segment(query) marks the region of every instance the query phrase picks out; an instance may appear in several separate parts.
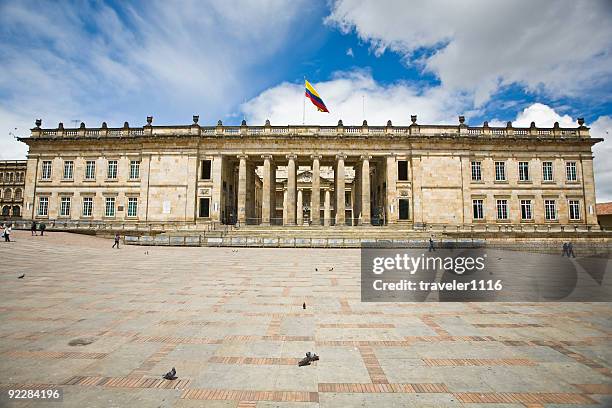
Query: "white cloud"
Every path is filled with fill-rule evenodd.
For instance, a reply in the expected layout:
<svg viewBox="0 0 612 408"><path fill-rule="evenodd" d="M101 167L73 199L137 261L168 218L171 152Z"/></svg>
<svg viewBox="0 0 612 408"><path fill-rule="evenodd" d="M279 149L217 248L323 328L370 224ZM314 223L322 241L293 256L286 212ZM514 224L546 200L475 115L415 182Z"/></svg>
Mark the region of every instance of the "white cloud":
<svg viewBox="0 0 612 408"><path fill-rule="evenodd" d="M341 118L345 125L360 125L364 118L363 112L365 107L365 117L370 125L385 125L388 119L397 125L410 125L410 114L418 114L418 123L458 123L457 112L462 112L470 104L462 95L449 93L439 88L431 88L423 93L407 83L397 83L390 85L382 85L374 80L368 71L337 72L331 80L313 84L331 113L321 113L306 99L306 122L325 125L335 125ZM304 96L303 85L285 82L263 92L256 97L246 102L242 107L249 122L253 124L262 124L269 118L274 125L281 125L302 123Z"/></svg>
<svg viewBox="0 0 612 408"><path fill-rule="evenodd" d="M202 122L217 120L243 100L243 95L256 90L262 77L254 74L265 63L269 63L288 41L290 30L296 30L296 22L309 12L304 0L289 4L280 0L257 1L211 0L204 2L194 0L181 2L180 6L161 0L147 1L138 6L120 2L118 11L101 2L85 3L29 1L0 2L0 147L2 157L23 152L7 134L17 126L25 136L36 118L42 118L45 126L55 126L62 120L67 127L72 119L84 120L88 126L99 126L103 120L111 126L121 126L126 119L133 125L143 125L146 115L153 114L156 123L187 122L193 113L200 114Z"/></svg>
<svg viewBox="0 0 612 408"><path fill-rule="evenodd" d="M571 116L558 114L554 109L547 105L540 103L533 103L518 114L517 117L513 123L514 126L521 127L526 127L530 126L531 122L535 122L537 127L553 127L555 122L559 122L559 127L577 127L578 125L576 121Z"/></svg>
<svg viewBox="0 0 612 408"><path fill-rule="evenodd" d="M348 48L346 52L346 55L352 57L354 57L354 53L352 48Z"/></svg>
<svg viewBox="0 0 612 408"><path fill-rule="evenodd" d="M590 127L590 131L591 137L603 138L605 140L595 145L593 149L594 156L595 182L597 198L597 202L608 202L612 201L612 160L609 159L612 157L612 116L600 116Z"/></svg>
<svg viewBox="0 0 612 408"><path fill-rule="evenodd" d="M411 63L420 63L425 70L435 73L446 87L474 92L476 105L484 103L500 86L518 83L533 91L542 91L555 96L583 96L586 90L599 91L603 97L610 97L599 89L602 83L610 83L609 75L612 64L612 23L612 8L609 1L581 0L536 1L528 0L502 1L480 0L411 2L390 0L369 1L355 0L337 0L327 21L346 32L355 31L361 39L368 42L378 55L388 49L400 53ZM416 57L415 51L429 49L425 56Z"/></svg>

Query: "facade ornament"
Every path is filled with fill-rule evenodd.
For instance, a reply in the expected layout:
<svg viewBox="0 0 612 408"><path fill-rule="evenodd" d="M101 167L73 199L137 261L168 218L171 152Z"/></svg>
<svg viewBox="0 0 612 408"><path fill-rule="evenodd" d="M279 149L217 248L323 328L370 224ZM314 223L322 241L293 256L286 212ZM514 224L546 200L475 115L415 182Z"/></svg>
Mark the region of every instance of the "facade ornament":
<svg viewBox="0 0 612 408"><path fill-rule="evenodd" d="M462 126L465 122L465 116L463 115L461 115L457 118L459 119L459 122Z"/></svg>
<svg viewBox="0 0 612 408"><path fill-rule="evenodd" d="M125 123L124 121L124 126L122 126L126 129L130 128L129 127L129 123L126 121Z"/></svg>
<svg viewBox="0 0 612 408"><path fill-rule="evenodd" d="M153 117L151 116L147 116L146 122L147 120L147 126L151 126L152 125Z"/></svg>
<svg viewBox="0 0 612 408"><path fill-rule="evenodd" d="M367 120L363 120L362 126L367 127L368 125Z"/></svg>
<svg viewBox="0 0 612 408"><path fill-rule="evenodd" d="M392 121L390 120L388 120L386 126L388 127L392 127Z"/></svg>
<svg viewBox="0 0 612 408"><path fill-rule="evenodd" d="M193 125L197 125L199 121L199 115L193 115L192 118L193 121Z"/></svg>
<svg viewBox="0 0 612 408"><path fill-rule="evenodd" d="M417 115L411 115L411 120L412 124L415 124L416 126L417 120Z"/></svg>
<svg viewBox="0 0 612 408"><path fill-rule="evenodd" d="M245 119L243 119L241 123L241 126L247 126L247 123Z"/></svg>
<svg viewBox="0 0 612 408"><path fill-rule="evenodd" d="M80 124L80 129L85 129L85 124L86 123L82 122Z"/></svg>
<svg viewBox="0 0 612 408"><path fill-rule="evenodd" d="M269 119L266 119L265 124L265 126L271 126L270 121Z"/></svg>
<svg viewBox="0 0 612 408"><path fill-rule="evenodd" d="M64 126L62 122L59 122L58 127L59 130L63 130L64 128Z"/></svg>
<svg viewBox="0 0 612 408"><path fill-rule="evenodd" d="M103 122L101 128L103 129L107 129L107 127L108 127L106 122Z"/></svg>
<svg viewBox="0 0 612 408"><path fill-rule="evenodd" d="M223 124L221 120L218 120L217 125L218 126L223 126Z"/></svg>
<svg viewBox="0 0 612 408"><path fill-rule="evenodd" d="M584 126L585 120L584 122L584 118L580 117L582 118L577 118L577 121L580 127Z"/></svg>
<svg viewBox="0 0 612 408"><path fill-rule="evenodd" d="M338 120L338 122L337 126L339 127L343 126L343 122L340 118L340 120Z"/></svg>
<svg viewBox="0 0 612 408"><path fill-rule="evenodd" d="M35 122L36 128L40 128L42 124L42 120L40 119L36 119Z"/></svg>
<svg viewBox="0 0 612 408"><path fill-rule="evenodd" d="M512 127L512 122L510 121L508 121L506 125L507 130L508 129L511 129Z"/></svg>

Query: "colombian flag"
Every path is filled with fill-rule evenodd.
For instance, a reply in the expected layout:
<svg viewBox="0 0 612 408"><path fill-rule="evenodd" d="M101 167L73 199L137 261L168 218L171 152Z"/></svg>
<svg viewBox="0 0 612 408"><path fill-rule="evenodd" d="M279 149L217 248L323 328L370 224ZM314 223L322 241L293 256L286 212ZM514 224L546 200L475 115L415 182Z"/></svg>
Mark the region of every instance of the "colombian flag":
<svg viewBox="0 0 612 408"><path fill-rule="evenodd" d="M307 80L305 80L305 96L310 99L313 104L317 107L318 111L322 112L326 112L329 113L329 112L324 103L317 92Z"/></svg>

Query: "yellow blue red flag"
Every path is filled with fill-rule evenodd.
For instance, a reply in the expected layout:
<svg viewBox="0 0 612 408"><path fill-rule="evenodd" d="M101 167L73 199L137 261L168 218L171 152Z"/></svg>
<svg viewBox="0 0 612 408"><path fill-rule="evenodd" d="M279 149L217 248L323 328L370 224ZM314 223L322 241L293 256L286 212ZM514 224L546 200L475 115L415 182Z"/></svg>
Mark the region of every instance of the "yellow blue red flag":
<svg viewBox="0 0 612 408"><path fill-rule="evenodd" d="M317 107L318 111L330 113L329 112L325 105L323 101L317 92L307 80L305 80L305 96L310 99L313 104Z"/></svg>

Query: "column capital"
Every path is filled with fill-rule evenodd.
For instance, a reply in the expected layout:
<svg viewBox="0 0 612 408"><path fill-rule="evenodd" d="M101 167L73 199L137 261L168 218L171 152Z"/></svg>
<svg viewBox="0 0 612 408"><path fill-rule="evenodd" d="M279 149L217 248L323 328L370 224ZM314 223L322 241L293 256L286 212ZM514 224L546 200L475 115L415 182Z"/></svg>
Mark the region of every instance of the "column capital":
<svg viewBox="0 0 612 408"><path fill-rule="evenodd" d="M347 157L347 155L343 153L340 153L335 155L336 160L341 160L339 159L345 160Z"/></svg>
<svg viewBox="0 0 612 408"><path fill-rule="evenodd" d="M273 161L273 155L269 154L265 154L261 155L261 158L265 160L268 160Z"/></svg>
<svg viewBox="0 0 612 408"><path fill-rule="evenodd" d="M322 155L320 154L314 154L309 157L313 160L320 160L322 159Z"/></svg>
<svg viewBox="0 0 612 408"><path fill-rule="evenodd" d="M240 154L236 156L238 159L248 159L249 156L245 154Z"/></svg>
<svg viewBox="0 0 612 408"><path fill-rule="evenodd" d="M368 161L372 159L372 156L370 155L361 155L360 158L361 161L368 160Z"/></svg>
<svg viewBox="0 0 612 408"><path fill-rule="evenodd" d="M285 156L285 157L290 160L295 160L297 159L297 155L292 153Z"/></svg>

